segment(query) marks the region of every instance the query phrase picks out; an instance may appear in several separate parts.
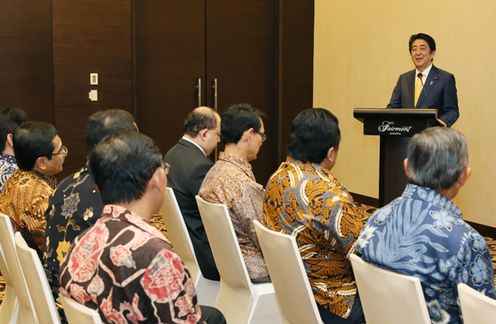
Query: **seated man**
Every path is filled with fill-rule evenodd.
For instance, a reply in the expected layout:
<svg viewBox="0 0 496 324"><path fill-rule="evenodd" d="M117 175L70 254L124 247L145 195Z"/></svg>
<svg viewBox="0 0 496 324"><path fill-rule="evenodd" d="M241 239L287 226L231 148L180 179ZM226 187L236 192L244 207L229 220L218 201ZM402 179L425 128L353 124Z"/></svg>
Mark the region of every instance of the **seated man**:
<svg viewBox="0 0 496 324"><path fill-rule="evenodd" d="M259 111L247 104L239 104L231 107L221 115L221 130L222 140L225 145L225 151L221 152L217 161L207 174L200 189L199 195L209 202L225 204L229 211L233 225L250 278L254 282L266 282L270 281L265 263L258 242L252 221L262 219L262 207L264 192L263 186L256 182L251 166L249 162L256 159L259 150L265 138L264 125Z"/></svg>
<svg viewBox="0 0 496 324"><path fill-rule="evenodd" d="M432 323L462 323L458 300L457 283L464 283L489 296L496 298L493 280L492 261L484 238L462 219L462 213L452 201L469 177L471 172L468 162L467 144L463 135L454 129L435 127L423 131L412 138L407 149L407 157L404 161L404 168L410 182L401 196L379 210L371 216L361 233L357 245L357 253L366 261L390 270L419 278L421 283Z"/></svg>
<svg viewBox="0 0 496 324"><path fill-rule="evenodd" d="M87 163L80 170L64 179L58 186L49 202L49 206L46 212L46 219L47 223L45 235L46 248L43 258L45 270L55 299L57 299L59 265L63 259L75 237L94 224L101 214L103 207L102 199L93 179L88 170ZM88 118L86 126L86 144L88 153L105 137L111 134L126 131L137 131L133 116L127 111L115 109L110 109L94 113Z"/></svg>
<svg viewBox="0 0 496 324"><path fill-rule="evenodd" d="M292 122L289 138L287 158L269 180L263 206L265 225L270 229L295 236L322 320L326 323L364 323L363 312L357 294L357 290L349 258L362 227L369 215L366 207L355 204L352 197L343 185L332 175L331 170L336 163L340 138L340 131L337 118L326 109L317 108L301 111Z"/></svg>
<svg viewBox="0 0 496 324"><path fill-rule="evenodd" d="M27 119L25 112L23 110L16 108L0 108L0 152L2 152L0 155L0 193L2 190L3 186L9 177L18 169L14 153L13 144L13 137L15 129Z"/></svg>
<svg viewBox="0 0 496 324"><path fill-rule="evenodd" d="M135 132L113 134L100 142L90 154L89 161L94 180L101 192L102 201L105 205L101 216L94 225L75 239L60 268L60 293L71 297L80 303L98 311L104 322L133 322L166 323L179 322L196 323L209 316L214 316L211 322L224 322L221 313L212 308L202 308L198 305L194 284L187 270L177 255L172 251L169 243L160 231L148 224L153 214L157 212L162 204L167 181L166 177L167 167L163 165L161 152L150 137Z"/></svg>
<svg viewBox="0 0 496 324"><path fill-rule="evenodd" d="M199 191L200 187L207 172L212 167L213 163L208 157L214 150L220 140L220 116L213 109L206 107L197 107L187 117L184 124L184 134L177 144L169 150L165 156L165 161L170 164L171 170L168 175L168 185L173 189L195 251L199 266L204 277L211 280L220 280L218 272L198 209L195 198Z"/></svg>
<svg viewBox="0 0 496 324"><path fill-rule="evenodd" d="M57 131L53 125L44 122L26 121L15 130L13 142L15 155L19 169L15 171L5 184L0 199L0 212L9 216L16 231L20 231L29 246L37 251L40 257L45 245L44 235L46 224L45 213L50 198L56 186L56 180L54 176L62 171L63 164L68 152L67 148L62 143L61 138L57 135Z"/></svg>

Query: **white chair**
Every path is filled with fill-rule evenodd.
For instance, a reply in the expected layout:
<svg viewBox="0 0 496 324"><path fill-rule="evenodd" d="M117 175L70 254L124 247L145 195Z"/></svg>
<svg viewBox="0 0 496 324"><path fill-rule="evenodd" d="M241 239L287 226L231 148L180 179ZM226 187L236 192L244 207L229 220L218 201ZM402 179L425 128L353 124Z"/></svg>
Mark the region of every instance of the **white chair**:
<svg viewBox="0 0 496 324"><path fill-rule="evenodd" d="M198 265L193 246L189 234L174 193L173 189L168 187L165 191L163 204L160 211L167 229L168 236L172 242L174 251L179 255L181 259L188 269L193 279L197 291L198 301L201 305L214 306L218 292L220 288L220 282L211 280L204 278Z"/></svg>
<svg viewBox="0 0 496 324"><path fill-rule="evenodd" d="M15 296L17 307L13 306L13 301L8 299L8 308L13 309L17 308L17 312L13 314L9 314L4 318L0 318L1 323L16 323L20 324L25 323L38 323L36 312L25 280L14 243L14 233L11 221L8 216L0 213L0 241L1 249L6 263L2 262L2 267L6 266L6 269L2 268L1 271L7 283L7 287L11 286L6 293L6 298L11 298L13 292ZM4 315L2 309L2 316Z"/></svg>
<svg viewBox="0 0 496 324"><path fill-rule="evenodd" d="M295 238L293 236L273 231L267 228L255 219L254 224L257 235L269 272L283 317L284 323L307 324L322 323L321 319L299 251Z"/></svg>
<svg viewBox="0 0 496 324"><path fill-rule="evenodd" d="M5 256L0 243L0 272L5 282L5 285L3 293L3 298L2 303L0 307L0 323L16 323L17 319L19 306L15 290L13 286L12 280L9 274L7 263Z"/></svg>
<svg viewBox="0 0 496 324"><path fill-rule="evenodd" d="M272 283L252 284L249 277L226 205L209 203L197 195L196 197L200 213L209 241L215 261L221 277L221 285L215 306L224 314L228 323L232 324L261 323L280 323L282 319Z"/></svg>
<svg viewBox="0 0 496 324"><path fill-rule="evenodd" d="M54 299L45 273L40 260L35 250L29 247L26 243L20 232L15 232L15 238L16 248L18 256L32 299L37 314L38 320L42 323L60 323L60 321Z"/></svg>
<svg viewBox="0 0 496 324"><path fill-rule="evenodd" d="M463 283L459 283L457 287L458 291L463 321L466 324L490 324L495 322L496 314L496 300L493 299L479 292Z"/></svg>
<svg viewBox="0 0 496 324"><path fill-rule="evenodd" d="M380 268L364 261L356 255L352 254L350 258L367 324L429 324L431 323L420 282L418 278L397 273Z"/></svg>
<svg viewBox="0 0 496 324"><path fill-rule="evenodd" d="M101 324L102 322L98 311L92 309L79 303L71 298L66 296L60 295L61 300L65 314L69 323L70 324Z"/></svg>

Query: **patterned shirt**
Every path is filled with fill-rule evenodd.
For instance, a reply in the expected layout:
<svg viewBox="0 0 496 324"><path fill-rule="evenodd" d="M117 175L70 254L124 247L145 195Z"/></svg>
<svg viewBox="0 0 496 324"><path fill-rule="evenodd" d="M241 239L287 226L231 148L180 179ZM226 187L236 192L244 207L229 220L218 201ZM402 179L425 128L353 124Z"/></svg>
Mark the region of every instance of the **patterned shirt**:
<svg viewBox="0 0 496 324"><path fill-rule="evenodd" d="M353 250L360 231L369 215L368 206L360 206L354 203L353 199L346 189L330 172L317 164L300 162L289 157L269 179L263 207L265 225L270 229L293 235L296 239L305 268L317 303L340 317L348 318L357 293L356 286L349 259L349 255Z"/></svg>
<svg viewBox="0 0 496 324"><path fill-rule="evenodd" d="M198 304L194 284L189 273L177 255L171 251L169 243L160 231L147 223L140 217L124 207L113 205L105 205L102 216L92 227L76 238L60 267L60 293L69 296L88 307L98 310L105 322L125 323L129 322L166 323L178 322L197 323L201 318L201 311Z"/></svg>
<svg viewBox="0 0 496 324"><path fill-rule="evenodd" d="M35 171L25 171L18 169L12 175L5 184L0 199L0 212L9 216L16 231L20 231L23 236L30 247L35 249L41 257L45 245L44 238L44 234L46 225L45 212L48 206L48 202L53 192L56 185L56 181L54 177L47 177Z"/></svg>
<svg viewBox="0 0 496 324"><path fill-rule="evenodd" d="M221 152L217 161L206 175L199 192L200 197L210 202L224 204L226 205L229 211L233 225L248 272L251 279L257 279L269 276L257 239L253 224L253 219L262 220L262 211L263 197L265 192L262 186L256 182L250 163L243 159L235 155L227 155L223 152Z"/></svg>
<svg viewBox="0 0 496 324"><path fill-rule="evenodd" d="M103 203L100 194L92 177L91 178L87 165L80 170L64 179L58 186L49 202L49 206L45 214L47 223L45 235L45 240L46 248L43 257L45 270L55 299L58 297L58 282L59 266L73 241L78 235L93 225L100 216L103 208Z"/></svg>
<svg viewBox="0 0 496 324"><path fill-rule="evenodd" d="M364 260L393 271L419 278L421 283L432 323L461 323L458 299L457 284L461 282L496 299L496 292L494 288L492 263L486 243L480 235L462 219L462 213L451 201L435 190L408 183L402 195L372 215L361 234L358 243L357 252Z"/></svg>
<svg viewBox="0 0 496 324"><path fill-rule="evenodd" d="M0 154L0 193L5 183L8 179L17 169L17 165L16 161L15 156L6 154Z"/></svg>

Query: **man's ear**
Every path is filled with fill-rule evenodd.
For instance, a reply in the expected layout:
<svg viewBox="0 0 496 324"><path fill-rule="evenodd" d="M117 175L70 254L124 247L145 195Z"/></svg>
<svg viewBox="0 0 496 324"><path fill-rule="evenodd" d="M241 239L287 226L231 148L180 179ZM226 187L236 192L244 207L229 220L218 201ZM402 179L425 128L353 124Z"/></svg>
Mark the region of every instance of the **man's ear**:
<svg viewBox="0 0 496 324"><path fill-rule="evenodd" d="M407 178L411 178L411 169L409 164L408 159L405 158L403 162L403 166L405 174L406 174Z"/></svg>
<svg viewBox="0 0 496 324"><path fill-rule="evenodd" d="M205 138L208 131L208 129L206 128L202 129L198 132L198 134L202 140L203 139Z"/></svg>
<svg viewBox="0 0 496 324"><path fill-rule="evenodd" d="M49 160L45 157L43 156L36 158L35 163L33 169L38 171L42 173L46 170L47 166L47 161Z"/></svg>
<svg viewBox="0 0 496 324"><path fill-rule="evenodd" d="M13 148L13 135L14 134L11 133L7 134L6 141L6 143L9 147Z"/></svg>
<svg viewBox="0 0 496 324"><path fill-rule="evenodd" d="M166 179L166 177L164 169L160 167L161 168L157 168L149 181L147 185L151 189L161 191L167 186Z"/></svg>
<svg viewBox="0 0 496 324"><path fill-rule="evenodd" d="M335 163L336 162L338 150L334 147L332 147L328 149L326 157L330 163L331 163L333 167Z"/></svg>
<svg viewBox="0 0 496 324"><path fill-rule="evenodd" d="M457 181L457 183L460 189L463 185L464 185L470 176L471 174L471 168L468 166L467 165L461 173Z"/></svg>
<svg viewBox="0 0 496 324"><path fill-rule="evenodd" d="M251 136L254 132L254 129L252 128L249 129L243 132L243 134L240 140L247 141L248 141Z"/></svg>

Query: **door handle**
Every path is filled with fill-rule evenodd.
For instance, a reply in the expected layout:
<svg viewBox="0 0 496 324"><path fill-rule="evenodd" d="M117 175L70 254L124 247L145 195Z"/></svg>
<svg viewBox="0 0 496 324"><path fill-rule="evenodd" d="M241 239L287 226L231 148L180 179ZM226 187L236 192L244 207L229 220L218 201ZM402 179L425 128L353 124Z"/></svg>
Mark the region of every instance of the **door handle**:
<svg viewBox="0 0 496 324"><path fill-rule="evenodd" d="M203 106L202 105L202 80L203 79L199 78L197 80L197 86L196 84L197 92L197 98L198 102L197 107Z"/></svg>
<svg viewBox="0 0 496 324"><path fill-rule="evenodd" d="M216 78L214 78L212 87L213 89L214 107L213 107L215 111L218 111L218 79Z"/></svg>

